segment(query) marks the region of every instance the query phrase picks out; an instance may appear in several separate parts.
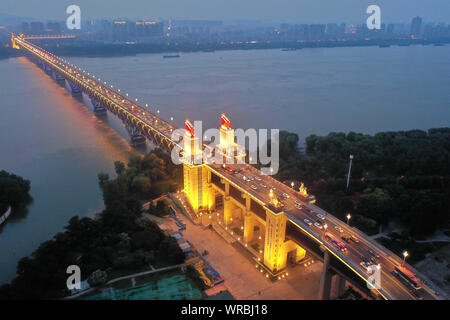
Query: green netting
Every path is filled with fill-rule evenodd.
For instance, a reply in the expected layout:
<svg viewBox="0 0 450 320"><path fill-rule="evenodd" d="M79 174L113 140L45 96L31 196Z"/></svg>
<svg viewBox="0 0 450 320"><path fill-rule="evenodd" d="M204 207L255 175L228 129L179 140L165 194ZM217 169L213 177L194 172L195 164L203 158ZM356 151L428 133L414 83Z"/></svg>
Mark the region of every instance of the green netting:
<svg viewBox="0 0 450 320"><path fill-rule="evenodd" d="M175 275L173 276L164 278L133 287L122 289L116 289L112 288L109 290L107 289L102 292L86 297L85 300L171 300L194 299L199 299L203 298L202 292L198 289L193 287L190 279L189 279L184 275Z"/></svg>

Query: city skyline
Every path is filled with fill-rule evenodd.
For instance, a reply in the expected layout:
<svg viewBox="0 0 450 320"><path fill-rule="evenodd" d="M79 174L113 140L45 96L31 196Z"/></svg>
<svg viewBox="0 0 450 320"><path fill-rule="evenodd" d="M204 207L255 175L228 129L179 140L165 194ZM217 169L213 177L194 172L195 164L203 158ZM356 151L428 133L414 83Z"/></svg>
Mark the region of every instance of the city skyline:
<svg viewBox="0 0 450 320"><path fill-rule="evenodd" d="M374 1L364 1L346 0L337 2L332 0L313 1L309 0L294 1L288 0L278 1L276 5L272 2L267 0L257 1L249 0L244 2L232 0L225 3L219 3L215 1L195 0L188 3L184 3L174 0L163 1L159 0L149 2L134 0L131 4L118 1L106 1L102 0L92 1L80 0L76 2L70 1L44 0L45 6L30 6L29 2L22 0L17 1L5 0L0 12L4 14L23 18L51 20L66 20L66 7L73 4L80 5L83 19L126 18L136 20L152 18L160 20L175 19L198 20L221 20L226 21L241 20L260 21L273 23L278 22L292 23L297 22L311 23L328 22L338 22L357 23L367 18L366 9ZM429 1L412 1L400 0L393 3L382 0L375 4L381 7L382 22L387 23L402 23L409 22L412 17L419 15L426 21L445 22L450 21L450 3L434 1L430 6Z"/></svg>

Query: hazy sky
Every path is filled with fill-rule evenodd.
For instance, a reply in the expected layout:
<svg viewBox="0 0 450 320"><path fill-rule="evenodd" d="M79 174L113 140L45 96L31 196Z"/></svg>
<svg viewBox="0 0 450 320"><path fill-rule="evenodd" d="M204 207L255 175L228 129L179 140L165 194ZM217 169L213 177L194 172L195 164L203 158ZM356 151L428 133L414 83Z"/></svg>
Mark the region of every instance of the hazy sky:
<svg viewBox="0 0 450 320"><path fill-rule="evenodd" d="M450 22L450 0L290 0L38 0L0 0L0 12L25 17L31 17L41 19L52 19L65 20L66 16L65 9L69 4L78 4L81 8L82 18L127 17L133 19L139 18L176 19L215 19L226 20L241 19L298 22L360 22L365 20L367 16L365 11L368 5L375 4L381 6L382 22L409 22L413 16L420 15L427 21Z"/></svg>

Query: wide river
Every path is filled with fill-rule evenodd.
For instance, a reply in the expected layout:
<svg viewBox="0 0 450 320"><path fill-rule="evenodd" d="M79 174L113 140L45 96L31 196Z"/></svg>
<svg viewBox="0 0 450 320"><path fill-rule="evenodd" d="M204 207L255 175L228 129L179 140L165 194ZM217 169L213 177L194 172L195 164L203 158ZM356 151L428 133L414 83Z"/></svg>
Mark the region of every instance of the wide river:
<svg viewBox="0 0 450 320"><path fill-rule="evenodd" d="M450 47L419 46L403 47L393 46L389 48L372 47L309 49L294 51L267 50L227 51L208 53L181 53L181 58L163 59L162 54L147 54L130 57L98 58L69 58L73 63L87 70L143 104L148 103L153 111L160 109L160 115L168 120L172 116L176 125L182 126L184 119L203 120L203 128L219 127L219 113L226 112L235 128L276 128L297 132L302 140L309 134L325 134L334 131L374 133L378 131L420 129L450 126ZM0 59L0 168L20 175L31 180L31 194L34 200L28 208L28 212L14 215L0 229L0 284L10 281L14 277L17 263L21 257L31 254L40 244L62 230L72 216L91 216L103 208L102 198L96 176L101 170L113 175L113 160L126 160L133 151L128 145L126 131L112 115L103 120L93 115L85 98L85 104L75 99L41 70L25 58Z"/></svg>

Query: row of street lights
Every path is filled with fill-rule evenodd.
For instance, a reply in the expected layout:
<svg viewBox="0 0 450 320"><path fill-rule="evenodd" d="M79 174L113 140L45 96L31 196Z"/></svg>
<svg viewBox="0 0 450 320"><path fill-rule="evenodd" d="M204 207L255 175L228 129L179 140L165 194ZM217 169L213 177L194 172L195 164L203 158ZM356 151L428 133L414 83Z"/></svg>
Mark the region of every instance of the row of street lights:
<svg viewBox="0 0 450 320"><path fill-rule="evenodd" d="M62 61L76 69L83 72L84 73L86 73L86 71L81 69L81 68L69 63L68 61L58 57L58 59ZM87 73L87 75L94 79L96 78L93 74ZM101 80L100 76L96 79L100 82ZM117 88L117 92L121 92L120 88ZM115 87L112 85L109 86L113 89ZM159 108L157 111L158 115L160 112ZM135 98L135 101L138 102L138 98ZM106 83L108 82L104 81L104 85L108 84ZM149 108L148 104L145 104L146 107ZM171 121L173 121L173 117L170 117ZM129 95L127 92L126 94L127 98Z"/></svg>

